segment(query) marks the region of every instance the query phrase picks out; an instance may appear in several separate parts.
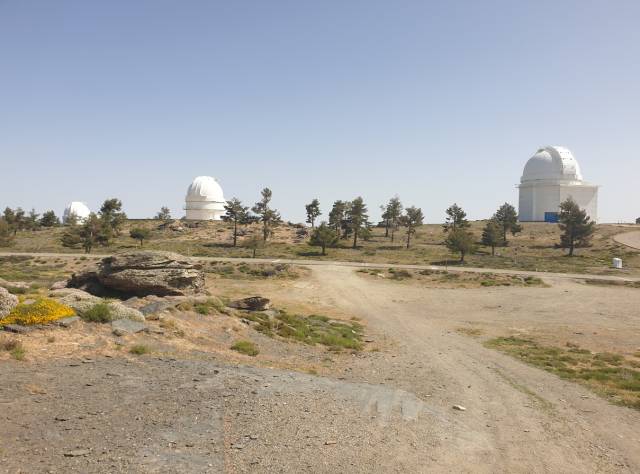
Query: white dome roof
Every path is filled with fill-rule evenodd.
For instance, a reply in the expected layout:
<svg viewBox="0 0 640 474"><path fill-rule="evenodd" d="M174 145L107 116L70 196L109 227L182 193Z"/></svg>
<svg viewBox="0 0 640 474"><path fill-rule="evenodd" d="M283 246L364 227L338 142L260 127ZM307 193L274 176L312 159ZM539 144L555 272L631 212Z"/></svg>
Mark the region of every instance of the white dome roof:
<svg viewBox="0 0 640 474"><path fill-rule="evenodd" d="M70 215L74 214L79 221L82 221L89 216L91 212L89 208L82 202L75 201L68 204L65 209L63 215L63 222L67 222L70 216Z"/></svg>
<svg viewBox="0 0 640 474"><path fill-rule="evenodd" d="M224 203L225 201L222 188L216 180L215 178L208 176L198 176L192 182L188 189L186 197L186 202L213 202Z"/></svg>
<svg viewBox="0 0 640 474"><path fill-rule="evenodd" d="M559 146L547 146L540 149L530 158L526 164L521 178L521 182L546 180L559 181L576 181L580 182L583 180L577 160L573 156L571 152L567 148Z"/></svg>

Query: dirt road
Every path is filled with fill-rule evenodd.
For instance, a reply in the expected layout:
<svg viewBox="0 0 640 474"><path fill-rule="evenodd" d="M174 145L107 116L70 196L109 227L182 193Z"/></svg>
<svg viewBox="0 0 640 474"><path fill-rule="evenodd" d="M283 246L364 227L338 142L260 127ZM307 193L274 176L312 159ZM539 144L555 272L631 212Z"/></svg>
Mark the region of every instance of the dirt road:
<svg viewBox="0 0 640 474"><path fill-rule="evenodd" d="M331 377L229 365L200 353L187 360L146 357L136 359L102 358L87 362L62 360L40 363L0 363L0 399L1 413L0 472L400 472L640 472L640 412L611 405L585 389L484 347L475 340L455 333L455 326L466 321L522 328L557 327L629 338L631 344L640 340L640 292L636 289L587 287L561 279L548 288L437 290L362 277L348 266L312 266L312 276L273 296L338 308L366 320L370 337L381 342L382 351L361 353L346 365L337 365Z"/></svg>
<svg viewBox="0 0 640 474"><path fill-rule="evenodd" d="M640 231L633 231L635 232L630 232L619 234L614 236L614 240L618 242L633 248L640 250Z"/></svg>

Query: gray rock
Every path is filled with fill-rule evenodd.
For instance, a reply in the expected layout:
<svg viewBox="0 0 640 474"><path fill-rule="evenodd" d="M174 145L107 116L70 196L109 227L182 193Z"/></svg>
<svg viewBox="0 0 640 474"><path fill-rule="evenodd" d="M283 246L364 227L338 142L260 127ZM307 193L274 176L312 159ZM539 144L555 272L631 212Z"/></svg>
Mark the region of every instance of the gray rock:
<svg viewBox="0 0 640 474"><path fill-rule="evenodd" d="M112 322L111 325L113 332L116 336L122 336L128 334L133 334L147 330L147 326L141 322L125 319L121 319Z"/></svg>
<svg viewBox="0 0 640 474"><path fill-rule="evenodd" d="M71 316L73 317L64 318L57 321L56 322L59 326L63 327L68 328L80 321L80 318L77 316Z"/></svg>
<svg viewBox="0 0 640 474"><path fill-rule="evenodd" d="M25 289L25 290L30 288L30 284L25 282L8 281L1 278L0 279L0 287L7 289L12 288Z"/></svg>
<svg viewBox="0 0 640 474"><path fill-rule="evenodd" d="M204 273L201 265L188 258L172 252L150 251L136 251L116 255L103 259L97 268L74 275L68 282L67 286L75 288L85 289L90 293L100 295L116 294L132 296L156 295L160 296L173 295L183 295L202 291L204 287Z"/></svg>
<svg viewBox="0 0 640 474"><path fill-rule="evenodd" d="M79 457L88 455L91 451L88 449L75 449L65 452L64 455L66 457Z"/></svg>
<svg viewBox="0 0 640 474"><path fill-rule="evenodd" d="M57 299L60 302L74 309L80 316L96 304L105 302L105 300L80 289L70 288L60 289L49 293L50 297ZM118 301L107 301L111 311L111 316L113 320L126 319L143 322L145 319L143 314L138 310L126 306L122 303Z"/></svg>
<svg viewBox="0 0 640 474"><path fill-rule="evenodd" d="M34 328L29 326L23 326L14 324L4 325L4 330L7 331L19 334L25 334L31 332Z"/></svg>
<svg viewBox="0 0 640 474"><path fill-rule="evenodd" d="M63 289L67 287L67 281L65 280L61 280L63 281L58 281L54 283L50 286L50 290L59 290Z"/></svg>
<svg viewBox="0 0 640 474"><path fill-rule="evenodd" d="M228 304L229 307L243 310L254 311L262 311L270 309L270 299L258 296L254 296L234 301Z"/></svg>
<svg viewBox="0 0 640 474"><path fill-rule="evenodd" d="M19 300L16 296L10 293L4 288L0 286L0 320L5 317L11 312L14 307L18 305Z"/></svg>
<svg viewBox="0 0 640 474"><path fill-rule="evenodd" d="M157 301L148 304L140 308L139 307L139 311L146 317L150 315L176 306L177 302L165 301Z"/></svg>

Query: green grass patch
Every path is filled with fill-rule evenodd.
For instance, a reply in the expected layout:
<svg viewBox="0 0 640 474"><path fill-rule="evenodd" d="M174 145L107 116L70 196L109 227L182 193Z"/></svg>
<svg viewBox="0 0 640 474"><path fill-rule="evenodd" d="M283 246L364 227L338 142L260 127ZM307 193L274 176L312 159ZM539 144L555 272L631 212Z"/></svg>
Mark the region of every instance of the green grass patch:
<svg viewBox="0 0 640 474"><path fill-rule="evenodd" d="M485 342L487 347L499 350L535 366L553 373L565 379L572 380L587 386L599 394L620 405L640 409L640 371L634 363L621 355L608 352L595 353L578 347L574 344L570 344L568 348L542 346L530 339L511 337L499 337Z"/></svg>
<svg viewBox="0 0 640 474"><path fill-rule="evenodd" d="M333 320L323 315L314 315L306 316L290 314L280 310L274 317L264 313L242 313L241 317L257 323L255 329L271 337L280 337L311 345L320 344L328 347L333 350L351 349L359 351L362 347L362 326L354 321L347 322Z"/></svg>
<svg viewBox="0 0 640 474"><path fill-rule="evenodd" d="M241 340L234 343L231 347L231 349L237 352L250 356L254 357L259 354L259 350L253 342L245 340Z"/></svg>
<svg viewBox="0 0 640 474"><path fill-rule="evenodd" d="M136 355L143 355L148 353L151 351L149 347L145 345L141 344L139 344L131 347L129 350L130 353Z"/></svg>
<svg viewBox="0 0 640 474"><path fill-rule="evenodd" d="M112 321L112 311L107 302L102 302L96 304L87 310L82 312L80 316L83 320L89 322L102 323L106 323Z"/></svg>

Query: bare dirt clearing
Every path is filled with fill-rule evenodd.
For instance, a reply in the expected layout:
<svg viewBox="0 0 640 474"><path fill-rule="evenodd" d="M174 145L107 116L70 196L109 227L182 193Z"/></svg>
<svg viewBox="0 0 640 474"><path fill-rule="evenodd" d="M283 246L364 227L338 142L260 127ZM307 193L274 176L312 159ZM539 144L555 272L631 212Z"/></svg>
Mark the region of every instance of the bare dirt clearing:
<svg viewBox="0 0 640 474"><path fill-rule="evenodd" d="M358 276L353 268L327 265L311 267L311 275L288 281L215 279L210 288L223 296L261 294L292 311L313 310L334 317L358 316L366 325L367 348L363 353L334 355L293 343L282 344L281 354L299 362L307 353L318 367L320 376L270 369L266 357L259 368L238 366L236 362L257 363L250 357L209 352L198 346L164 355L160 353L137 357L126 354L103 354L83 363L80 356L19 362L6 359L0 362L3 438L0 452L2 472L276 472L640 472L640 412L611 404L584 388L482 346L484 337L525 334L552 346L573 343L596 352L605 350L631 355L640 349L640 292L637 288L592 286L565 278L544 277L551 287L429 288ZM459 329L472 328L479 337L460 335Z"/></svg>

